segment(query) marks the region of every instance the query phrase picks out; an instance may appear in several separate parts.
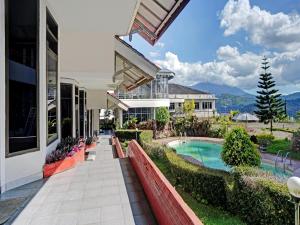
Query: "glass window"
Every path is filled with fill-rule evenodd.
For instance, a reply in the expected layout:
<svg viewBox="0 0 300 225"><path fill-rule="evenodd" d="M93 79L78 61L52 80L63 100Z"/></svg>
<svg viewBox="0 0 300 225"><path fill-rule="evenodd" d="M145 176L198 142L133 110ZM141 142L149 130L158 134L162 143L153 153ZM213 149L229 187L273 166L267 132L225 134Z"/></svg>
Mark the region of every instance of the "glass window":
<svg viewBox="0 0 300 225"><path fill-rule="evenodd" d="M195 102L194 105L195 103L195 110L199 110L200 108L199 102Z"/></svg>
<svg viewBox="0 0 300 225"><path fill-rule="evenodd" d="M75 132L76 138L79 137L79 90L78 86L75 86Z"/></svg>
<svg viewBox="0 0 300 225"><path fill-rule="evenodd" d="M72 136L73 122L72 118L73 114L72 99L72 84L65 84L61 83L61 128L61 132L62 138L65 138L69 136Z"/></svg>
<svg viewBox="0 0 300 225"><path fill-rule="evenodd" d="M58 68L58 63L57 50L58 44L57 39L58 31L57 33L58 28L55 21L47 9L47 94L47 101L48 117L47 140L48 144L58 138L57 125L57 102Z"/></svg>
<svg viewBox="0 0 300 225"><path fill-rule="evenodd" d="M37 117L38 111L38 52L39 47L38 44L38 1L36 0L21 1L17 0L5 1L6 10L7 14L6 19L6 34L7 46L6 51L7 79L8 83L7 94L8 110L7 108L8 126L8 144L9 142L8 154L21 152L25 150L36 149L38 146L38 140L37 136L38 130L38 121Z"/></svg>
<svg viewBox="0 0 300 225"><path fill-rule="evenodd" d="M202 104L202 108L205 109L212 109L212 102L203 102Z"/></svg>
<svg viewBox="0 0 300 225"><path fill-rule="evenodd" d="M83 137L84 135L84 91L82 90L80 90L79 95L79 106L80 122L80 126L79 128L80 132L80 136Z"/></svg>
<svg viewBox="0 0 300 225"><path fill-rule="evenodd" d="M175 103L170 103L169 111L170 110L175 110Z"/></svg>

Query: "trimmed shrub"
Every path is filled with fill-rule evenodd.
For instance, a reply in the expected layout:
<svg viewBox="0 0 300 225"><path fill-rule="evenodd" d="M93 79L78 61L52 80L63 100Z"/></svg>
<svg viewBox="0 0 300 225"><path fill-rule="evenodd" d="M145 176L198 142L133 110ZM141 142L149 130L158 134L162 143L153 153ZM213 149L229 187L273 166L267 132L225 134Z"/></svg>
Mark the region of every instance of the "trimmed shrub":
<svg viewBox="0 0 300 225"><path fill-rule="evenodd" d="M186 161L177 155L174 151L170 150L166 150L166 158L168 162L171 173L176 178L175 185L179 186L193 197L198 201L225 208L227 208L227 179L231 180L228 172L210 169L194 165Z"/></svg>
<svg viewBox="0 0 300 225"><path fill-rule="evenodd" d="M230 166L246 166L244 165L253 166L259 166L260 164L260 156L258 151L255 147L253 143L251 141L245 129L238 127L239 128L235 128L226 136L225 141L223 148L223 150L221 153L222 158L225 163Z"/></svg>
<svg viewBox="0 0 300 225"><path fill-rule="evenodd" d="M141 130L135 131L137 130L116 130L115 132L115 136L119 138L118 139L122 142L129 141L134 139L135 140L136 138L136 134L138 138L139 141L139 137L142 131Z"/></svg>
<svg viewBox="0 0 300 225"><path fill-rule="evenodd" d="M263 146L267 146L270 145L275 138L272 134L267 133L263 133L256 136L257 137L257 141L259 145Z"/></svg>
<svg viewBox="0 0 300 225"><path fill-rule="evenodd" d="M286 185L282 183L277 182L275 177L258 169L246 167L241 167L234 170L233 174L235 181L235 185L232 191L232 196L234 197L231 202L230 211L237 214L247 223L253 225L269 225L273 224L292 225L294 224L294 206L290 199L289 193Z"/></svg>
<svg viewBox="0 0 300 225"><path fill-rule="evenodd" d="M147 154L153 159L158 156L162 158L165 165L170 171L170 178L174 187L179 187L189 194L195 199L200 202L224 208L233 214L237 215L248 224L255 225L294 225L294 206L290 199L286 184L278 182L277 178L270 173L259 169L258 167L235 167L232 172L222 171L195 165L178 156L174 150L151 142L152 139L149 131L143 131L140 136L141 144Z"/></svg>
<svg viewBox="0 0 300 225"><path fill-rule="evenodd" d="M165 126L170 120L170 114L168 109L166 108L168 107L161 107L157 109L156 110L155 115L156 113L156 119L158 123L162 126Z"/></svg>

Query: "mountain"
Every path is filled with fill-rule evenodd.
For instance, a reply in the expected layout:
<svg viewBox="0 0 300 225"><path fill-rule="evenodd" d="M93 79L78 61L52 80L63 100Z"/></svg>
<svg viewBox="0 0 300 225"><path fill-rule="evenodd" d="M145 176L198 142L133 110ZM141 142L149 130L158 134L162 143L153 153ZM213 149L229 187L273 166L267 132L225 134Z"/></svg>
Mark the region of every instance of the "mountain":
<svg viewBox="0 0 300 225"><path fill-rule="evenodd" d="M214 84L207 82L203 83L201 82L191 87L198 90L200 90L205 91L211 93L212 93L218 96L218 95L227 94L236 95L234 96L250 95L241 89L236 87L232 87L227 85L222 85Z"/></svg>
<svg viewBox="0 0 300 225"><path fill-rule="evenodd" d="M201 91L205 91L216 95L217 99L216 105L218 113L227 113L233 110L237 110L241 112L252 112L256 109L255 104L255 100L256 100L255 96L248 93L239 88L235 87L231 87L227 85L219 85L210 83L199 83L191 87ZM295 116L300 109L300 92L296 92L282 97L286 100L287 106L287 112L289 116Z"/></svg>
<svg viewBox="0 0 300 225"><path fill-rule="evenodd" d="M288 95L286 95L283 97L287 100L293 100L300 99L300 92L296 92Z"/></svg>

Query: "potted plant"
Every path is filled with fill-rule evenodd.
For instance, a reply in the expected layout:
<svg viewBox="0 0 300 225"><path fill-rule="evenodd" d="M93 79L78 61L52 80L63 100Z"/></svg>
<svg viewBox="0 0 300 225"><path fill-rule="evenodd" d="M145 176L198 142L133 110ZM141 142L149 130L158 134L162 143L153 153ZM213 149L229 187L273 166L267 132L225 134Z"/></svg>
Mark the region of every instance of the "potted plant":
<svg viewBox="0 0 300 225"><path fill-rule="evenodd" d="M46 160L46 162L43 168L43 174L45 178L72 168L79 162L80 162L84 161L85 157L84 149L85 147L83 142L78 139L70 138L72 137L67 137L60 142L62 143L59 143L54 151L47 155Z"/></svg>

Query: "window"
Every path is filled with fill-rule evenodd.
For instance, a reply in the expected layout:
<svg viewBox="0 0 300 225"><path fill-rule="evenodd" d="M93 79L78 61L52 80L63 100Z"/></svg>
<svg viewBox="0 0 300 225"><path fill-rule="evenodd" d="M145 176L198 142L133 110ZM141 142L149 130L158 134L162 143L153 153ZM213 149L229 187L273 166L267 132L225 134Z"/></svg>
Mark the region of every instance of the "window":
<svg viewBox="0 0 300 225"><path fill-rule="evenodd" d="M38 120L38 73L39 61L38 53L39 49L38 40L39 35L38 22L38 0L21 1L17 0L5 0L6 13L6 71L7 87L6 91L7 107L7 130L8 142L7 155L21 154L25 151L31 151L38 148L38 129L39 125Z"/></svg>
<svg viewBox="0 0 300 225"><path fill-rule="evenodd" d="M82 90L80 90L79 95L79 106L80 122L80 128L79 126L80 136L83 137L84 135L84 107L85 109L84 104L84 91Z"/></svg>
<svg viewBox="0 0 300 225"><path fill-rule="evenodd" d="M61 132L62 138L65 138L69 136L72 136L73 125L73 121L72 119L73 115L72 92L72 84L67 84L61 83L61 128Z"/></svg>
<svg viewBox="0 0 300 225"><path fill-rule="evenodd" d="M58 44L58 28L56 23L48 10L47 11L47 94L47 110L48 118L47 139L47 143L50 143L58 138L57 125L57 106L58 72L58 58L57 54Z"/></svg>
<svg viewBox="0 0 300 225"><path fill-rule="evenodd" d="M212 102L203 102L202 104L202 108L205 109L212 109Z"/></svg>
<svg viewBox="0 0 300 225"><path fill-rule="evenodd" d="M152 108L131 108L126 112L127 111L123 111L123 122L125 122L130 119L133 118L137 118L138 122L140 122L150 120L154 118L154 113Z"/></svg>
<svg viewBox="0 0 300 225"><path fill-rule="evenodd" d="M194 105L195 103L195 110L199 110L200 109L199 102L195 102Z"/></svg>
<svg viewBox="0 0 300 225"><path fill-rule="evenodd" d="M169 111L170 110L175 110L175 103L170 103Z"/></svg>
<svg viewBox="0 0 300 225"><path fill-rule="evenodd" d="M182 107L182 103L178 103L178 107L181 108Z"/></svg>
<svg viewBox="0 0 300 225"><path fill-rule="evenodd" d="M78 86L75 86L75 133L77 139L79 136L79 90Z"/></svg>

